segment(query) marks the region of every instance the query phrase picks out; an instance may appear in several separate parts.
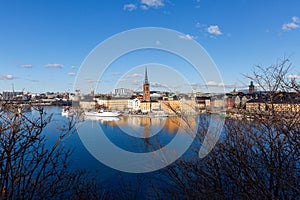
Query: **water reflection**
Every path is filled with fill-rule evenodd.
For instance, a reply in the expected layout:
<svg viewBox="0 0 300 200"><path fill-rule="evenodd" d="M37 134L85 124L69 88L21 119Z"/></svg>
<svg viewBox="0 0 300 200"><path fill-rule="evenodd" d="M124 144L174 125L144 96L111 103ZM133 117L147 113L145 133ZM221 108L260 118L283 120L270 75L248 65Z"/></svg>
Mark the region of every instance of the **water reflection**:
<svg viewBox="0 0 300 200"><path fill-rule="evenodd" d="M190 130L194 130L197 124L197 116L192 116L183 118L177 117L159 118L143 117L121 116L123 117L118 117L99 119L98 117L98 121L107 122L106 124L112 127L119 127L123 132L135 137L142 138L148 138L154 136L161 131L170 135L176 134L180 127L188 132ZM87 120L93 120L92 118Z"/></svg>
<svg viewBox="0 0 300 200"><path fill-rule="evenodd" d="M131 136L139 138L148 138L154 136L160 132L166 122L166 119L160 118L162 119L155 119L147 117L122 117L121 120L115 122L110 125L113 126L117 126L125 133Z"/></svg>
<svg viewBox="0 0 300 200"><path fill-rule="evenodd" d="M193 116L187 118L173 117L163 118L159 118L128 116L122 116L116 121L107 121L105 122L101 121L100 125L102 129L105 133L108 138L116 145L125 150L133 152L148 152L160 149L171 142L172 140L177 134L182 135L182 137L191 137L193 138L196 133L196 122L197 117Z"/></svg>
<svg viewBox="0 0 300 200"><path fill-rule="evenodd" d="M102 163L107 164L107 163L99 161L98 157L93 154L87 147L82 137L87 137L88 141L95 149L96 153L107 156L105 157L112 162L116 162L121 168L129 167L134 170L139 166L143 166L147 168L151 167L155 164L159 166L161 161L158 154L154 157L150 155L143 156L146 158L153 158L152 162L147 162L144 164L138 159L134 160L124 156L116 158L116 154L112 151L111 147L106 146L104 142L104 137L108 138L115 145L126 151L139 154L143 154L157 150L167 146L173 141L170 148L167 150L162 150L171 156L166 156L165 155L167 162L173 163L173 155L181 156L181 152L185 152L184 140L188 137L193 139L187 134L189 131L180 131L180 127L184 130L188 127L192 128L196 128L196 116L191 116L187 119L178 117L158 118L140 117L120 116L119 118L98 120L88 119L87 118L83 134L76 134L67 141L66 144L69 148L74 148L74 153L71 158L72 162L72 169L78 169L95 170L99 171L102 180L117 180L116 171L102 164ZM51 108L47 108L47 113L54 113L54 122L61 124L68 119L61 117L61 108ZM121 128L132 130L135 130L141 137L134 137L124 132ZM45 133L48 137L54 136L54 130L58 125L55 123L52 130L47 129ZM102 137L94 127L101 127L106 136ZM176 135L178 135L178 139L174 139ZM131 166L125 166L126 164Z"/></svg>
<svg viewBox="0 0 300 200"><path fill-rule="evenodd" d="M85 116L84 119L87 120L94 121L109 122L114 121L118 121L121 120L117 117L107 117L91 116Z"/></svg>

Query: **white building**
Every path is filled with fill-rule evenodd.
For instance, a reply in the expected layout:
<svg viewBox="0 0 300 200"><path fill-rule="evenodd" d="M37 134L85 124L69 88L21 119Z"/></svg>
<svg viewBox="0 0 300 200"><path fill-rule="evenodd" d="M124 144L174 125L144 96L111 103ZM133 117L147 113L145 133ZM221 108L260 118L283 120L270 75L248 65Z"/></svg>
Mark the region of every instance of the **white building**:
<svg viewBox="0 0 300 200"><path fill-rule="evenodd" d="M96 100L98 105L106 107L108 107L108 100L104 99L100 99L96 98L94 99Z"/></svg>
<svg viewBox="0 0 300 200"><path fill-rule="evenodd" d="M136 111L140 110L140 107L141 103L139 99L135 98L136 99L132 99L128 100L128 108L131 110Z"/></svg>

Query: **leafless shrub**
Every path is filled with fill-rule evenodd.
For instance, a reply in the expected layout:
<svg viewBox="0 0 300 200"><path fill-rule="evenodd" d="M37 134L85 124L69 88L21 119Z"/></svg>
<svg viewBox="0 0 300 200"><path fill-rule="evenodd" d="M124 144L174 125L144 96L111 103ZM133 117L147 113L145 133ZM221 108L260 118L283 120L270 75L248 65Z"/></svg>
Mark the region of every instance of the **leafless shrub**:
<svg viewBox="0 0 300 200"><path fill-rule="evenodd" d="M268 97L265 103L272 106L264 112L252 112L242 111L243 116L241 120L231 119L226 119L222 135L218 143L210 153L202 160L197 157L197 152L207 132L209 121L207 116L203 115L200 119L199 127L197 138L192 147L192 151L189 156L183 158L159 172L162 184L161 186L153 184L155 186L153 190L159 197L170 197L174 199L284 199L300 199L300 121L299 112L295 112L289 111L281 112L274 110L272 105L275 104L276 96L281 92L293 92L297 91L299 96L299 84L294 80L287 77L291 66L288 60L285 59L278 64L266 68L259 66L251 78L263 88L267 93Z"/></svg>
<svg viewBox="0 0 300 200"><path fill-rule="evenodd" d="M88 181L84 172L78 171L72 171L68 169L69 165L69 158L72 151L64 147L64 141L73 133L76 120L72 119L58 131L56 141L50 146L46 142L46 137L42 132L51 121L52 115L47 115L42 107L35 107L36 116L28 115L22 111L21 107L16 107L15 105L5 104L0 114L0 181L1 199L51 199L55 198L64 199L68 198L73 199L78 199L93 197L94 199L97 197L102 198L102 196L94 194L90 191L101 191L97 190L93 190L93 181Z"/></svg>

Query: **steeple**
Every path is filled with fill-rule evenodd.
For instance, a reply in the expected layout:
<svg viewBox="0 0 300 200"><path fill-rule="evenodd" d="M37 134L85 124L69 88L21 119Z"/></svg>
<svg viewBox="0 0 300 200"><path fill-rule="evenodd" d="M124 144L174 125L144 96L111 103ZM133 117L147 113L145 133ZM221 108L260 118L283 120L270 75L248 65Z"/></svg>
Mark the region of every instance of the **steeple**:
<svg viewBox="0 0 300 200"><path fill-rule="evenodd" d="M148 102L150 102L151 98L150 100L150 85L148 80L147 69L146 67L145 69L145 77L143 87L143 101Z"/></svg>
<svg viewBox="0 0 300 200"><path fill-rule="evenodd" d="M149 84L147 72L147 66L145 69L145 77L144 84Z"/></svg>
<svg viewBox="0 0 300 200"><path fill-rule="evenodd" d="M255 90L254 86L253 81L251 81L249 87L249 94L254 94L254 90Z"/></svg>

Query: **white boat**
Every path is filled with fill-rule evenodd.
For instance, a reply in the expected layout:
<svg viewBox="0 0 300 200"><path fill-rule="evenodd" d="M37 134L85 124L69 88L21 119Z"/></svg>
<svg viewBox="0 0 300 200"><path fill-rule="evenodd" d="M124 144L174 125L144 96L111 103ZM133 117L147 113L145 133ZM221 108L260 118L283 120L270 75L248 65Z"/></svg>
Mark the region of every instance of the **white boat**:
<svg viewBox="0 0 300 200"><path fill-rule="evenodd" d="M72 112L71 107L67 106L68 107L63 107L62 112L61 114L63 115L61 116L65 116L70 117L74 115L74 112Z"/></svg>
<svg viewBox="0 0 300 200"><path fill-rule="evenodd" d="M107 117L91 116L85 116L85 120L95 121L108 122L114 121L118 121L121 120L117 117Z"/></svg>
<svg viewBox="0 0 300 200"><path fill-rule="evenodd" d="M121 115L122 114L118 112L108 111L100 110L98 111L85 111L85 115L89 117L89 116L104 117L117 117Z"/></svg>

